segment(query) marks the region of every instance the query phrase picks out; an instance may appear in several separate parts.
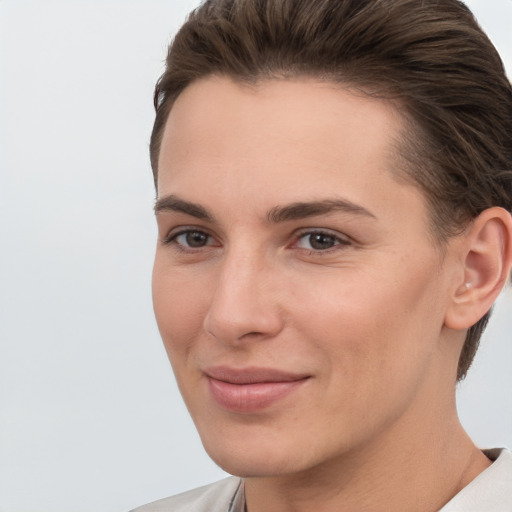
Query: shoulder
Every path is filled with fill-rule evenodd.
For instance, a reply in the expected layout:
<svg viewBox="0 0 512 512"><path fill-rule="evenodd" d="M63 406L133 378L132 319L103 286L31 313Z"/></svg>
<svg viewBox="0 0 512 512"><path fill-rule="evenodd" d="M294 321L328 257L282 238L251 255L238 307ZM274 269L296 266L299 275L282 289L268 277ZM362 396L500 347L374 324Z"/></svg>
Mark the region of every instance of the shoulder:
<svg viewBox="0 0 512 512"><path fill-rule="evenodd" d="M236 477L229 477L218 482L191 490L183 493L148 504L133 510L132 512L229 512L232 503L241 487L241 479Z"/></svg>

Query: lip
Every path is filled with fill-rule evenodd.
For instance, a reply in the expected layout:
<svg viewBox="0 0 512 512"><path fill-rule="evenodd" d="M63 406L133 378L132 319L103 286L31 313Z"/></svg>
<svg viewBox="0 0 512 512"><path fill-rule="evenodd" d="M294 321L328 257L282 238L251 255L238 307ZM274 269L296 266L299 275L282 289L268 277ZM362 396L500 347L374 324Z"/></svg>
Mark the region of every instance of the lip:
<svg viewBox="0 0 512 512"><path fill-rule="evenodd" d="M220 406L231 411L249 413L263 410L301 387L310 377L309 375L291 373L277 369L252 367L240 369L222 366L218 367L207 368L204 372L207 378L209 390L212 397Z"/></svg>

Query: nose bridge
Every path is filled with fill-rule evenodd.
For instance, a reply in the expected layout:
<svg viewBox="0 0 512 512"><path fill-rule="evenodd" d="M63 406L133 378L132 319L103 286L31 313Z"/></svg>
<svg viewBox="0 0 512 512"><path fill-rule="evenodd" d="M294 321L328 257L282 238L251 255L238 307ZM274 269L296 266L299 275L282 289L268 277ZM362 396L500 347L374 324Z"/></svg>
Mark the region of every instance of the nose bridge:
<svg viewBox="0 0 512 512"><path fill-rule="evenodd" d="M223 343L230 343L237 342L251 335L251 337L266 338L276 335L281 330L281 320L279 310L272 292L273 287L270 281L272 270L263 253L247 247L238 248L232 247L226 254L220 265L215 291L207 314L204 323L205 330Z"/></svg>

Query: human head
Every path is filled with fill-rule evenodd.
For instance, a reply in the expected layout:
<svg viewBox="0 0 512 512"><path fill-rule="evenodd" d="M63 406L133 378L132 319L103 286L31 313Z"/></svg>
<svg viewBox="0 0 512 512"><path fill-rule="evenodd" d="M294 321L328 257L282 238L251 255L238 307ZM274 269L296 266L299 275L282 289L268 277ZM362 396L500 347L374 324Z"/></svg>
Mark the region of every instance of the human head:
<svg viewBox="0 0 512 512"><path fill-rule="evenodd" d="M210 75L227 76L240 82L253 83L272 78L311 77L356 88L368 95L393 101L403 116L406 129L398 145L397 169L404 179L417 185L424 193L429 203L433 233L440 245L450 237L459 233L485 209L496 205L512 212L512 90L498 54L465 5L456 0L252 0L208 0L193 12L176 36L169 50L166 70L159 80L155 94L156 117L150 147L154 178L157 183L159 149L165 123L175 100L186 87L200 78ZM489 317L489 312L469 330L459 362L458 380L466 375Z"/></svg>

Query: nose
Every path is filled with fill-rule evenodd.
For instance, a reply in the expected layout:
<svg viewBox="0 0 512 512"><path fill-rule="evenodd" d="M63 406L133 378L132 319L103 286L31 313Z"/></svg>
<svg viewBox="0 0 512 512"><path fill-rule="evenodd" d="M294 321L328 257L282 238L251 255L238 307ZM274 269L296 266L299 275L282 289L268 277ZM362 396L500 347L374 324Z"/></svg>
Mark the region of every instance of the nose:
<svg viewBox="0 0 512 512"><path fill-rule="evenodd" d="M237 344L244 340L252 339L257 340L269 339L279 334L283 327L283 318L275 292L275 280L272 280L271 269L264 262L254 257L233 254L224 260L219 271L214 294L208 311L204 320L204 329L218 341L225 344Z"/></svg>

